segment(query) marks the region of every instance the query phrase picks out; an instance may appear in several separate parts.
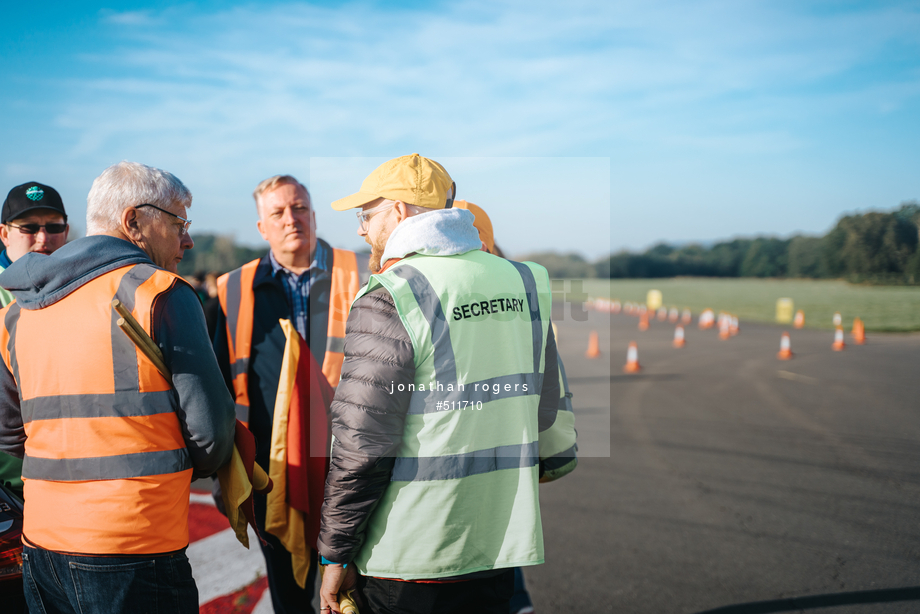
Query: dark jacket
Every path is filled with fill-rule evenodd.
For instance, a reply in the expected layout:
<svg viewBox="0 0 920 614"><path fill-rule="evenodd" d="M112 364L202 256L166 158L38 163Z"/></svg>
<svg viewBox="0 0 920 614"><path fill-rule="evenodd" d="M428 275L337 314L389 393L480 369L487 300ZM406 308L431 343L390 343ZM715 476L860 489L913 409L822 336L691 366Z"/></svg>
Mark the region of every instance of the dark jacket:
<svg viewBox="0 0 920 614"><path fill-rule="evenodd" d="M286 339L279 322L280 319L291 319L292 315L281 280L273 275L268 253L260 259L253 281L254 295L254 316L248 378L250 410L249 427L255 437L257 445L256 461L266 469L269 465L269 452L274 408ZM313 281L310 293L308 343L318 364L322 365L325 356L331 286L331 277L333 250L323 241L327 262L323 263L323 270ZM233 391L229 357L229 342L227 334L226 315L221 308L218 314L214 343L214 350L228 389Z"/></svg>
<svg viewBox="0 0 920 614"><path fill-rule="evenodd" d="M402 440L405 418L411 394L408 384L414 383L415 372L412 342L396 310L393 298L384 288L378 288L355 301L347 320L345 354L341 378L331 409L333 434L336 440L331 456L324 503L321 529L317 545L319 553L332 562L350 563L363 545L365 527L379 500L389 483L396 452ZM546 345L544 377L539 406L540 430L548 429L555 419L560 397L556 344L550 326ZM400 384L406 384L404 393L399 391Z"/></svg>

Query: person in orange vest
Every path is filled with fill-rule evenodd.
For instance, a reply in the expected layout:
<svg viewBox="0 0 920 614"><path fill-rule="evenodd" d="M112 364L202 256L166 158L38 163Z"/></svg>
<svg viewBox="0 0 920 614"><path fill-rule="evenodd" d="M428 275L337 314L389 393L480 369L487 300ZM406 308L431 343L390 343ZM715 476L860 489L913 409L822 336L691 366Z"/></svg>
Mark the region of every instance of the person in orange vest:
<svg viewBox="0 0 920 614"><path fill-rule="evenodd" d="M105 170L93 183L87 199L87 235L48 255L25 254L0 275L0 284L17 299L0 313L0 448L22 458L25 498L22 563L28 610L50 614L144 612L155 603L159 611L198 612L198 593L185 552L189 542L188 514L191 479L211 475L231 458L234 440L234 410L208 339L202 310L195 292L177 273L178 264L193 242L188 233L191 193L173 174L141 164L124 161ZM168 379L119 327L111 303L119 299L159 348L172 379Z"/></svg>
<svg viewBox="0 0 920 614"><path fill-rule="evenodd" d="M228 385L236 400L237 418L249 426L257 442L256 462L268 468L274 409L286 337L278 320L288 319L307 344L329 383L334 387L338 384L344 353L345 320L352 301L369 274L367 256L333 248L316 236L316 223L309 192L298 180L289 175L276 175L261 182L253 193L259 218L256 226L271 248L265 256L219 278L218 293L220 304L214 348ZM295 579L291 555L277 538L265 530L267 497L257 494L254 498L256 521L267 544L263 546L272 603L276 614L311 612L316 569L315 545L311 544L311 560L305 584L302 588Z"/></svg>

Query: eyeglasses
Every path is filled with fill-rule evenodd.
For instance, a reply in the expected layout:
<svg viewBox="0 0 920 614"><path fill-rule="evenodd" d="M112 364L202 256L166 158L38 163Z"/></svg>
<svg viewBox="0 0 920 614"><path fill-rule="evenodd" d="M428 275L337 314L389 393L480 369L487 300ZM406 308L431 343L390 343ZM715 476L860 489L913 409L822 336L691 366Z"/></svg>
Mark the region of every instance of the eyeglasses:
<svg viewBox="0 0 920 614"><path fill-rule="evenodd" d="M389 209L396 205L396 201L385 200L385 201L376 207L365 211L357 211L356 213L359 223L359 228L363 231L367 229L367 225L371 216Z"/></svg>
<svg viewBox="0 0 920 614"><path fill-rule="evenodd" d="M9 226L18 229L21 233L29 235L37 234L42 228L49 234L59 234L65 232L69 226L65 223L55 223L39 224L31 223L20 225L9 223L6 224Z"/></svg>
<svg viewBox="0 0 920 614"><path fill-rule="evenodd" d="M192 222L191 220L184 218L166 210L149 203L145 203L137 206L135 208L147 207L151 207L169 215L182 221L183 223L182 232L186 234Z"/></svg>

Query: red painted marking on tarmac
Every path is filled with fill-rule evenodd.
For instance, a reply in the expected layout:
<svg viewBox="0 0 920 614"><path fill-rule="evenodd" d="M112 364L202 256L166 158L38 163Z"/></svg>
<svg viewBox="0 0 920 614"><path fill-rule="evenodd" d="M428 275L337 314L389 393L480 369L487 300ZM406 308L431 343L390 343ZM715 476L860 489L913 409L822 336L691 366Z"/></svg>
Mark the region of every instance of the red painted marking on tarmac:
<svg viewBox="0 0 920 614"><path fill-rule="evenodd" d="M197 481L192 484L190 489L192 493L202 494L206 494L210 495L213 491L209 482L201 481Z"/></svg>
<svg viewBox="0 0 920 614"><path fill-rule="evenodd" d="M261 598L268 585L267 578L263 576L251 584L235 592L215 598L199 608L199 614L251 614Z"/></svg>
<svg viewBox="0 0 920 614"><path fill-rule="evenodd" d="M230 528L229 521L213 506L196 503L190 503L189 512L189 537L190 543L202 539L219 532Z"/></svg>

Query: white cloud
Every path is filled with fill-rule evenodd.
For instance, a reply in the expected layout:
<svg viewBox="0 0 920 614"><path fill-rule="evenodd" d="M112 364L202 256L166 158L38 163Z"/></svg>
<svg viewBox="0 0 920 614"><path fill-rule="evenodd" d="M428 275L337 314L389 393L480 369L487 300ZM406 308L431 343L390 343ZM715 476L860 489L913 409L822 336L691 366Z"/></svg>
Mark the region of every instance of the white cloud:
<svg viewBox="0 0 920 614"><path fill-rule="evenodd" d="M121 12L104 9L100 12L100 16L103 23L119 26L147 26L160 25L162 22L153 16L153 12L148 10L134 11L125 11Z"/></svg>
<svg viewBox="0 0 920 614"><path fill-rule="evenodd" d="M673 184L681 184L683 168L692 165L704 174L689 182L704 184L693 198L730 203L738 199L719 178L742 160L741 178L754 177L757 164L773 174L783 158L814 156L819 166L825 135L814 126L830 117L842 120L868 113L883 114L916 107L920 91L917 74L896 69L873 72L893 46L901 49L916 70L920 13L909 4L821 14L822 5L764 2L599 2L536 3L513 0L397 10L363 2L325 8L305 4L249 5L207 13L188 5L168 9L100 14L100 22L110 27L109 53L82 53L56 107L57 164L79 167L94 177L105 165L126 158L162 165L183 178L196 194L196 227L239 231L240 238L257 241L249 220L249 194L255 182L278 171L306 175L312 158L331 156L392 156L416 151L434 156L613 156L613 201L644 206L643 180L674 174ZM656 206L673 207L675 229L692 233L701 227L679 206L688 194L661 190ZM648 244L653 227L635 232L634 240Z"/></svg>

